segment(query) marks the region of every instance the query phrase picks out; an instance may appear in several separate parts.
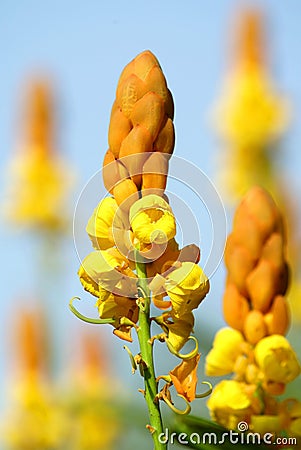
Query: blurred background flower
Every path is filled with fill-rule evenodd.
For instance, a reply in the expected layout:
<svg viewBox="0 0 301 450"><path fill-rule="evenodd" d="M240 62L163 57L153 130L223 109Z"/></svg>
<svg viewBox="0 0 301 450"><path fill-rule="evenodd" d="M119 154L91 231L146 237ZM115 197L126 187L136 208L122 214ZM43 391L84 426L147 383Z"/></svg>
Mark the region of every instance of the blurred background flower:
<svg viewBox="0 0 301 450"><path fill-rule="evenodd" d="M76 250L80 257L87 254L91 248L83 230L102 194L100 178L92 178L93 191L88 188L81 193L82 188L102 164L102 157L107 148L109 115L120 70L133 56L148 48L158 56L175 100L176 155L190 160L202 169L209 177L214 178L216 170L215 159L221 158L214 133L208 126L208 112L223 87L223 79L229 59L231 20L242 9L239 0L201 4L195 0L188 3L155 0L152 5L134 0L129 4L116 0L110 3L71 1L64 2L28 0L21 5L3 2L0 7L0 45L4 68L1 79L0 137L1 145L0 163L2 168L1 205L9 197L15 199L8 209L19 204L14 227L1 221L2 279L0 339L0 352L4 355L0 362L1 414L9 409L8 395L4 393L5 380L17 380L19 371L13 364L13 348L8 338L12 330L17 297L25 311L44 305L43 312L51 341L48 365L52 380L60 380L78 348L74 343L75 336L80 336L84 326L72 317L67 308L69 298L83 290L75 274L78 266L71 230L72 214L79 196L84 200L77 210L74 227ZM299 144L301 140L300 111L301 100L298 46L301 32L299 20L301 6L297 0L291 0L289 9L282 1L262 0L258 2L258 30L266 29L258 54L253 48L252 65L261 64L259 75L251 77L252 85L262 79L257 91L265 93L268 86L269 101L259 98L268 113L273 103L277 111L265 140L264 159L256 158L253 174L261 177L264 186L271 182L284 197L285 213L290 219L290 262L293 267L292 281L298 279L300 246L300 217L299 194L301 190ZM35 182L43 196L53 196L46 210L40 196L30 197L42 207L38 226L31 227L23 208L31 206L31 213L38 213L29 202L18 201L32 194L24 177L33 158L22 159L25 153L29 156L29 114L17 121L20 104L20 94L29 79L47 79L46 87L54 101L53 117L43 118L52 132L49 142L48 165L43 178L49 182L40 184L40 170L33 171ZM112 427L108 432L111 439L120 423L120 416L127 419L126 434L119 433L118 449L125 450L144 445L147 431L140 426L146 421L143 398L133 394L141 385L139 377L132 377L128 357L121 347L110 348L111 326L96 330L99 347L106 341L108 363L118 385L127 386L127 391L122 393L132 406L115 419L114 404L105 402ZM212 277L208 299L196 317L195 330L200 333L203 355L209 351L215 333L224 323L221 304L225 279L225 268L221 264ZM196 195L189 193L184 185L171 179L167 187L187 203L198 220L202 242L201 266L210 253L212 232L210 216ZM237 70L242 61L235 58L240 54L238 50L233 53L228 73L246 71L250 63ZM72 167L77 167L78 179L64 207L59 202L68 192L73 173ZM167 373L170 366L169 355L162 350L160 373ZM94 313L94 301L81 303L82 311L91 317ZM300 357L300 347L293 328L288 335ZM195 414L209 416L204 402L196 405ZM226 203L228 184L218 187L222 200ZM12 160L22 160L18 170L7 172ZM222 153L233 152L223 133ZM203 379L204 358L200 358L199 377ZM296 308L300 308L300 293L288 297L296 300ZM51 232L39 233L46 223L51 224ZM190 244L190 236L183 236L183 245ZM292 382L287 393L293 393L297 385ZM279 206L282 199L271 189ZM233 212L229 206L227 213L230 219ZM237 179L237 172L232 171L233 180ZM133 404L139 413L133 416ZM239 35L239 28L235 26L234 34ZM61 422L55 412L53 420ZM49 176L49 163L54 170ZM22 401L18 400L18 408L22 407Z"/></svg>

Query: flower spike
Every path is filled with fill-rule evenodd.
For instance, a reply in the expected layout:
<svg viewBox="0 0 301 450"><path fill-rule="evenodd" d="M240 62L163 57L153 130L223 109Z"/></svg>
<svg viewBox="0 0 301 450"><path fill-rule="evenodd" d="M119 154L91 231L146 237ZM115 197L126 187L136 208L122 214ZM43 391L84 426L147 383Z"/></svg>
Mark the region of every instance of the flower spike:
<svg viewBox="0 0 301 450"><path fill-rule="evenodd" d="M89 318L86 316L82 314L73 306L73 302L75 299L80 300L80 298L76 296L72 298L71 299L69 303L69 308L76 317L85 322L92 324L112 324L116 322L117 321L113 318L103 319L97 319Z"/></svg>
<svg viewBox="0 0 301 450"><path fill-rule="evenodd" d="M169 407L172 411L179 415L186 415L190 413L191 409L191 407L189 403L186 398L182 395L181 394L177 394L177 396L182 398L185 402L186 403L186 407L185 410L181 410L175 407L172 403L167 397L166 395L162 393L162 397L161 397L164 401Z"/></svg>
<svg viewBox="0 0 301 450"><path fill-rule="evenodd" d="M167 337L165 337L165 341L170 352L174 355L183 360L187 360L193 358L197 355L198 351L198 343L197 339L193 336L189 336L188 339L190 339L194 341L195 343L195 347L192 351L187 354L183 354L176 351L170 342L169 342Z"/></svg>
<svg viewBox="0 0 301 450"><path fill-rule="evenodd" d="M209 386L209 389L204 393L200 394L196 394L195 397L196 398L204 398L208 396L212 393L213 388L211 383L206 381L204 381L200 384L205 384Z"/></svg>

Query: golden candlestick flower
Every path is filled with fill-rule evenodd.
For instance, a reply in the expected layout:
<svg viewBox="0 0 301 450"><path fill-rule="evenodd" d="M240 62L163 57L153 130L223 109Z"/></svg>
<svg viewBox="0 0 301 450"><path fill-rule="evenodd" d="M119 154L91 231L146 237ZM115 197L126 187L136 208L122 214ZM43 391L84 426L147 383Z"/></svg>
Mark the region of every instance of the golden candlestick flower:
<svg viewBox="0 0 301 450"><path fill-rule="evenodd" d="M224 317L231 328L225 328L219 331L214 339L213 346L206 359L206 374L213 376L233 374L233 380L225 380L216 385L207 404L212 418L226 427L235 429L240 421L245 421L251 430L263 434L270 431L291 433L290 427L291 423L283 420L283 404L274 397L284 393L286 385L298 377L301 370L300 364L288 340L284 337L289 323L289 309L285 296L288 285L288 265L286 259L286 240L283 222L280 211L267 191L256 186L249 190L237 208L233 220L233 229L227 240L225 255L225 262L227 270L226 287L223 301Z"/></svg>
<svg viewBox="0 0 301 450"><path fill-rule="evenodd" d="M155 56L149 50L140 54L125 67L119 79L114 103L112 109L108 134L109 148L105 155L103 165L103 180L106 188L112 196L102 199L90 218L86 229L95 250L84 258L78 273L84 289L97 298L99 319L88 318L79 313L70 301L70 308L81 319L93 324L110 323L114 328L114 334L125 341L132 342L132 330L136 330L141 351L135 357L126 345L134 373L138 366L145 382L145 398L149 409L150 423L147 427L152 433L156 450L165 449L166 445L158 440L163 428L159 403L162 399L171 409L182 414L190 411L190 402L197 398L209 395L211 388L203 394L196 394L197 372L199 357L197 339L192 335L194 320L192 311L196 309L209 291L209 280L199 266L200 250L193 244L180 249L176 241L176 219L165 193L169 160L174 148L173 101L161 68ZM153 358L153 344L156 339L165 343L169 351L183 361L173 371L156 379ZM174 408L169 389L173 385L186 404L184 412ZM195 342L195 348L189 353L179 353L189 339ZM154 322L161 327L162 333L151 336L151 327ZM153 307L164 311L161 315L150 317ZM158 393L158 379L166 381L163 387Z"/></svg>

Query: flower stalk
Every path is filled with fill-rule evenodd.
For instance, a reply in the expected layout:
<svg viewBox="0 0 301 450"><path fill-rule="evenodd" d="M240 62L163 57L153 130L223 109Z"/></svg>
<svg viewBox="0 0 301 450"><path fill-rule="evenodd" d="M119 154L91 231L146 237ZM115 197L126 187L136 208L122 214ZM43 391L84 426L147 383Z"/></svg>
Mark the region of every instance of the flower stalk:
<svg viewBox="0 0 301 450"><path fill-rule="evenodd" d="M150 341L151 337L150 303L150 291L147 282L146 267L143 262L139 262L139 258L136 258L136 268L138 279L138 285L145 294L143 301L143 308L139 307L139 323L138 336L143 368L142 374L143 373L145 389L145 398L148 408L150 423L155 450L163 450L167 449L167 444L161 443L159 440L159 436L163 431L163 426L159 402L157 398L158 390L158 385L156 380L153 357L153 346Z"/></svg>

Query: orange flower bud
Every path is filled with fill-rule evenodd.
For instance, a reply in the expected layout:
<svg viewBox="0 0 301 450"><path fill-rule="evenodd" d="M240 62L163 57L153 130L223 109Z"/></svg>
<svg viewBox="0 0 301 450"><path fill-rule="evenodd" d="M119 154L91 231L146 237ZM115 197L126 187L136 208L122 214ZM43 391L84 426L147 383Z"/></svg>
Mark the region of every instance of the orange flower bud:
<svg viewBox="0 0 301 450"><path fill-rule="evenodd" d="M239 292L237 288L234 284L229 282L226 287L223 300L223 312L225 320L231 327L242 332L244 323L250 309L247 299L242 296Z"/></svg>
<svg viewBox="0 0 301 450"><path fill-rule="evenodd" d="M154 92L162 98L165 104L165 110L169 118L173 119L173 113L174 115L172 97L167 87L165 78L161 69L158 64L152 68L149 73L145 81L147 85L149 90Z"/></svg>
<svg viewBox="0 0 301 450"><path fill-rule="evenodd" d="M277 277L277 271L273 267L268 261L262 259L253 271L249 275L246 280L246 283L252 304L254 308L259 310L265 312L269 309L271 302L273 298L276 293Z"/></svg>
<svg viewBox="0 0 301 450"><path fill-rule="evenodd" d="M276 269L281 270L285 264L284 255L284 236L279 233L273 233L268 239L265 244L262 250L262 257L271 263Z"/></svg>
<svg viewBox="0 0 301 450"><path fill-rule="evenodd" d="M152 152L152 142L151 135L145 127L141 125L136 125L131 131L123 141L121 145L119 154L119 158L124 158L122 162L128 170L133 180L136 184L139 189L141 184L141 180L142 168L144 163L149 155L147 153Z"/></svg>
<svg viewBox="0 0 301 450"><path fill-rule="evenodd" d="M258 226L262 235L265 239L269 235L274 231L281 229L282 225L280 216L276 206L271 196L262 188L258 186L253 186L248 192L241 203L241 207L246 209L251 216L255 219Z"/></svg>
<svg viewBox="0 0 301 450"><path fill-rule="evenodd" d="M147 129L151 136L153 141L155 140L160 130L161 126L164 116L164 105L163 101L160 96L159 96L153 92L147 92L141 99L137 101L133 108L130 118L134 127L140 125Z"/></svg>
<svg viewBox="0 0 301 450"><path fill-rule="evenodd" d="M168 168L168 158L163 154L155 152L150 155L146 161L143 166L142 175L142 185L141 189L142 191L142 195L156 194L162 196L164 193L166 187Z"/></svg>
<svg viewBox="0 0 301 450"><path fill-rule="evenodd" d="M134 60L128 65L131 65L133 72L140 78L144 81L145 81L153 67L159 66L159 63L156 57L149 51L144 51L134 58Z"/></svg>
<svg viewBox="0 0 301 450"><path fill-rule="evenodd" d="M139 196L137 188L134 182L130 179L124 179L115 186L113 190L113 194L116 201L121 208L125 211L129 211L129 210L133 203L139 199Z"/></svg>
<svg viewBox="0 0 301 450"><path fill-rule="evenodd" d="M147 87L144 82L134 74L132 74L120 85L118 85L117 91L116 102L122 111L126 118L130 118L133 108L135 104L147 91Z"/></svg>
<svg viewBox="0 0 301 450"><path fill-rule="evenodd" d="M244 323L244 333L246 338L251 344L255 344L267 335L267 330L263 315L260 311L252 310L247 316Z"/></svg>
<svg viewBox="0 0 301 450"><path fill-rule="evenodd" d="M249 252L242 246L236 245L234 241L230 236L227 242L225 253L225 259L226 267L228 268L229 278L236 285L240 292L246 295L247 294L246 287L246 279L248 275L254 267L255 261L251 257Z"/></svg>
<svg viewBox="0 0 301 450"><path fill-rule="evenodd" d="M246 210L239 205L234 217L233 228L233 238L237 243L242 245L249 251L253 259L258 259L261 253L262 249L263 242L263 238L257 225L255 221Z"/></svg>
<svg viewBox="0 0 301 450"><path fill-rule="evenodd" d="M118 165L113 153L110 149L108 149L105 155L103 163L103 169L102 173L103 179L104 184L107 190L108 190L112 195L114 186L120 181L120 177Z"/></svg>
<svg viewBox="0 0 301 450"><path fill-rule="evenodd" d="M112 109L109 127L108 136L109 146L111 151L116 158L118 158L121 144L122 142L132 129L132 125L130 120L124 115L118 106L115 101Z"/></svg>
<svg viewBox="0 0 301 450"><path fill-rule="evenodd" d="M290 320L289 319L289 310L287 302L283 296L277 295L274 300L271 308L269 312L265 315L264 319L268 329L268 333L271 335L274 334L278 334L285 335L289 325Z"/></svg>
<svg viewBox="0 0 301 450"><path fill-rule="evenodd" d="M168 117L164 125L158 135L154 143L154 151L155 151L168 154L172 154L174 148L175 140L175 135L174 126L172 120Z"/></svg>

